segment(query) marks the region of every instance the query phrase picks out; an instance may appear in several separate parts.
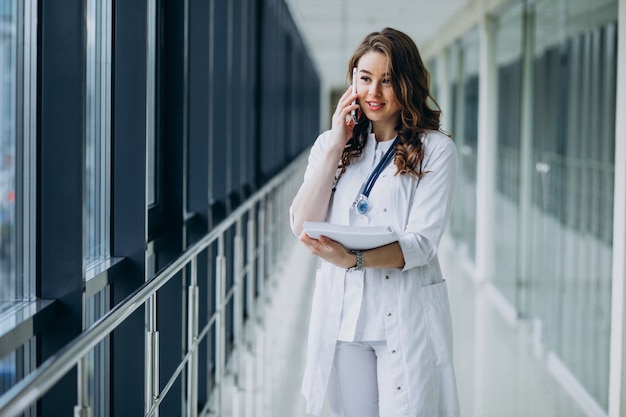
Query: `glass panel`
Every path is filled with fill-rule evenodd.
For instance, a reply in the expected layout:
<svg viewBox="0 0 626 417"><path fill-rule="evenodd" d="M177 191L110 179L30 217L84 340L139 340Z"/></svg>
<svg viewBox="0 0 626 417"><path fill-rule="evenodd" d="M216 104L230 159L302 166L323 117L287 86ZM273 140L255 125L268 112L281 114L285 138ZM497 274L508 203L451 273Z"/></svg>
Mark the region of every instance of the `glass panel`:
<svg viewBox="0 0 626 417"><path fill-rule="evenodd" d="M111 132L111 45L112 31L111 0L86 0L86 81L85 118L86 122L85 141L85 211L84 240L85 268L88 269L108 258L110 254L110 174L111 158L110 154ZM93 417L107 417L109 413L109 350L108 338L96 346L86 357L85 378L88 382L87 399ZM89 327L109 310L109 291L108 287L86 300L85 311L85 325Z"/></svg>
<svg viewBox="0 0 626 417"><path fill-rule="evenodd" d="M516 291L517 265L516 261L518 238L517 232L518 222L518 208L520 188L520 125L522 65L522 47L523 7L522 3L518 3L500 16L497 22L495 35L496 49L495 58L498 70L497 107L497 138L498 144L496 162L497 166L496 183L497 190L494 214L495 230L506 230L506 233L498 233L494 234L495 264L494 283L505 297L512 305L516 305Z"/></svg>
<svg viewBox="0 0 626 417"><path fill-rule="evenodd" d="M430 80L429 87L431 96L437 101L439 96L438 85L439 80L437 78L437 67L438 63L436 59L431 59L426 66L429 72L430 76Z"/></svg>
<svg viewBox="0 0 626 417"><path fill-rule="evenodd" d="M4 358L0 359L0 394L4 393L9 389L17 382L16 377L17 372L15 368L16 364L16 353L11 353Z"/></svg>
<svg viewBox="0 0 626 417"><path fill-rule="evenodd" d="M19 23L16 1L6 1L0 4L0 161L0 303L4 305L17 299L16 266L17 262L16 255L16 181L17 127L18 121L17 116L18 64L17 60L18 48L17 30Z"/></svg>
<svg viewBox="0 0 626 417"><path fill-rule="evenodd" d="M576 0L544 0L536 3L536 17L534 63L534 167L530 252L532 256L527 260L531 274L531 314L540 322L545 346L556 354L578 381L606 411L608 404L608 383L612 249L615 123L616 31L617 1Z"/></svg>
<svg viewBox="0 0 626 417"><path fill-rule="evenodd" d="M34 294L34 258L33 253L35 224L34 208L35 174L35 99L36 62L35 9L32 1L5 1L0 3L0 312L15 302L31 299Z"/></svg>
<svg viewBox="0 0 626 417"><path fill-rule="evenodd" d="M455 202L450 225L450 232L457 242L461 250L466 251L471 260L475 260L476 214L476 159L478 128L478 95L479 79L478 75L479 47L478 31L473 29L462 41L450 48L449 63L449 72L451 81L452 137L457 146L459 158L459 174Z"/></svg>
<svg viewBox="0 0 626 417"><path fill-rule="evenodd" d="M3 358L0 358L0 395L3 394L27 375L34 370L35 366L34 359L34 350L35 342L33 338L23 345ZM31 407L31 412L34 412L35 406ZM23 415L32 415L27 413Z"/></svg>
<svg viewBox="0 0 626 417"><path fill-rule="evenodd" d="M109 411L110 375L109 369L110 359L109 336L101 342L87 355L86 366L86 370L88 385L87 395L89 408L93 417L108 417L110 413ZM110 301L110 288L108 287L88 299L86 309L86 323L87 327L91 326L100 318L109 311Z"/></svg>
<svg viewBox="0 0 626 417"><path fill-rule="evenodd" d="M86 135L85 190L85 264L87 268L96 262L104 260L109 256L110 158L111 47L111 0L87 0L86 30L87 34L86 91Z"/></svg>

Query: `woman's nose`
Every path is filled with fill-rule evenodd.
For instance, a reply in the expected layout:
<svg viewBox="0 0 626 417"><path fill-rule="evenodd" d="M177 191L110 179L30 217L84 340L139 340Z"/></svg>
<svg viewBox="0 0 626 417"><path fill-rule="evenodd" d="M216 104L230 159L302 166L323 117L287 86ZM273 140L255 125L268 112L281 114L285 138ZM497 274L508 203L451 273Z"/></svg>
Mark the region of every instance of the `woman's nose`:
<svg viewBox="0 0 626 417"><path fill-rule="evenodd" d="M373 82L370 86L369 91L369 95L375 97L379 95L381 90L380 88L380 84L376 82Z"/></svg>

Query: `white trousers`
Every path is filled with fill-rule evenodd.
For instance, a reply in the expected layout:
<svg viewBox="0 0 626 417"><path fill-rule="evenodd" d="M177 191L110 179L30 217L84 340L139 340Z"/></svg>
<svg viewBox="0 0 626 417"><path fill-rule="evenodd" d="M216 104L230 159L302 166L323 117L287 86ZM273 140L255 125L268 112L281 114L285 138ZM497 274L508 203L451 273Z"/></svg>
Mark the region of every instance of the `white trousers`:
<svg viewBox="0 0 626 417"><path fill-rule="evenodd" d="M329 409L332 417L392 417L396 415L393 402L393 386L390 375L390 354L387 349L385 341L365 342L349 342L337 341L333 365L329 381L327 396Z"/></svg>

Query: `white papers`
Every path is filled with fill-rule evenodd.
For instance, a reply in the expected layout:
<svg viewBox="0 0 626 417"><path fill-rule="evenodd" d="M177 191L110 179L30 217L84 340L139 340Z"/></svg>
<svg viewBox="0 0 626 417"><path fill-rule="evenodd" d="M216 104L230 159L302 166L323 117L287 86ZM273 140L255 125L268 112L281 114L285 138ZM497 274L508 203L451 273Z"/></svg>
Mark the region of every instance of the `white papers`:
<svg viewBox="0 0 626 417"><path fill-rule="evenodd" d="M313 238L318 240L320 236L325 236L340 243L348 250L365 250L385 245L398 240L398 235L391 226L354 226L336 225L324 222L304 222L303 226L306 233Z"/></svg>

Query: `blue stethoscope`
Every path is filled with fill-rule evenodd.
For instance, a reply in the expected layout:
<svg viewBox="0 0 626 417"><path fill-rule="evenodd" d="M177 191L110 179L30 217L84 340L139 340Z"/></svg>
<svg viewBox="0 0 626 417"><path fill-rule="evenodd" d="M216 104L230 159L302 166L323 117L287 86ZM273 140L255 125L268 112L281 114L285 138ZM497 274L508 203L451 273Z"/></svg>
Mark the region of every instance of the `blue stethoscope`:
<svg viewBox="0 0 626 417"><path fill-rule="evenodd" d="M369 209L368 197L376 181L380 174L392 160L394 158L396 145L398 142L398 137L396 137L390 148L386 152L383 157L366 180L363 184L357 197L352 204L352 208L358 213L363 215L367 213Z"/></svg>

